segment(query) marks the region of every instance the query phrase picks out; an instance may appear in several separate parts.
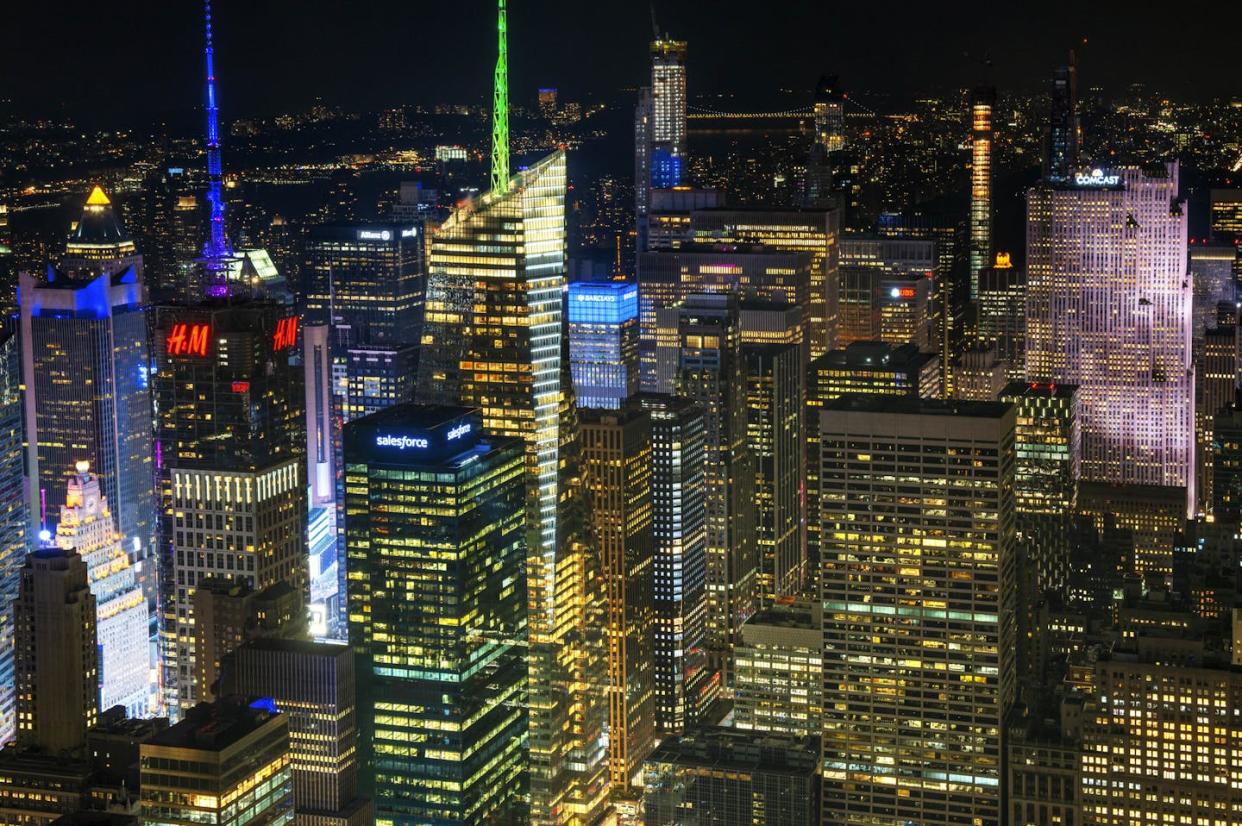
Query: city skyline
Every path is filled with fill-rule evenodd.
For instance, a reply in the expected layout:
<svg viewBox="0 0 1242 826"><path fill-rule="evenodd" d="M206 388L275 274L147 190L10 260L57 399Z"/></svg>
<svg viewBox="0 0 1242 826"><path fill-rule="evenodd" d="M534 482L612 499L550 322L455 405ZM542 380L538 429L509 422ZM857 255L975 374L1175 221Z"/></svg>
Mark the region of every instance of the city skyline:
<svg viewBox="0 0 1242 826"><path fill-rule="evenodd" d="M459 9L199 0L192 13L130 15L125 40L150 59L145 99L197 114L194 132L91 129L93 105L78 100L49 122L24 121L0 104L0 820L32 824L331 826L856 826L1239 825L1242 814L1242 181L1242 95L1196 104L1155 91L1193 76L1200 90L1227 87L1235 59L1202 58L1134 76L1127 69L1151 38L1151 25L1092 11L896 7L877 32L868 7L759 9L736 2L587 7L507 0ZM140 118L125 57L113 65L112 115ZM40 81L52 85L82 54L62 47ZM1181 29L1202 53L1218 38L1201 20ZM62 46L97 15L91 10L60 25ZM175 44L175 72L150 71ZM1126 73L1119 97L1098 89ZM246 100L280 110L246 116Z"/></svg>
<svg viewBox="0 0 1242 826"><path fill-rule="evenodd" d="M953 15L938 7L910 6L886 20L881 49L870 39L852 35L873 25L867 8L789 3L780 15L755 15L743 0L726 0L705 17L690 0L644 5L615 0L589 8L563 0L514 7L510 30L529 47L512 56L514 102L533 105L537 88L557 85L573 95L612 99L638 85L644 55L623 45L651 37L653 11L661 32L700 44L690 52L697 69L690 96L732 94L749 104L790 90L809 100L819 74L840 74L850 89L908 98L918 93L983 84L1028 91L1042 86L1043 69L1077 48L1085 84L1120 96L1131 82L1145 83L1168 94L1201 100L1240 91L1228 60L1230 18L1242 23L1242 12L1197 2L1179 7L1180 36L1197 44L1195 72L1175 61L1158 65L1134 58L1133 44L1149 37L1146 26L1119 3L1094 4L1063 15L1031 15L1025 5L998 7L978 1L956 6ZM413 12L408 5L382 0L342 10L326 0L298 3L281 0L244 8L234 0L216 3L217 24L230 30L217 38L224 121L296 111L318 101L351 109L486 100L487 60L462 60L462 54L484 56L490 45L487 3L473 0L473 14L454 6L432 5ZM64 110L102 126L131 128L172 117L174 123L192 124L186 89L202 85L195 69L178 59L201 40L201 26L190 25L179 6L124 0L113 14L53 15L51 7L23 3L14 10L13 29L24 33L0 60L0 76L12 79L11 89L0 85L0 101L12 101L20 112L49 118ZM50 64L42 58L53 42L95 44L135 35L144 41L144 48L110 53L111 71L93 72L97 49L70 50ZM429 28L450 36L420 41L419 59L410 61L399 44ZM753 62L732 59L738 49L754 55Z"/></svg>

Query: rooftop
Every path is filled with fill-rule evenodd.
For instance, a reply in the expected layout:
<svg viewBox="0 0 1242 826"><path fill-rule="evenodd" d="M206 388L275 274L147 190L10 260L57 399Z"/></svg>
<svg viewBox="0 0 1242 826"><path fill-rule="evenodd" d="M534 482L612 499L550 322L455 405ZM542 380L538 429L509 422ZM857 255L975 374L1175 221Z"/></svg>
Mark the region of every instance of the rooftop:
<svg viewBox="0 0 1242 826"><path fill-rule="evenodd" d="M100 186L95 186L84 205L82 215L69 237L69 244L107 245L119 244L133 241L122 225L109 199Z"/></svg>
<svg viewBox="0 0 1242 826"><path fill-rule="evenodd" d="M1014 398L1045 398L1068 399L1073 398L1078 390L1077 385L1067 384L1055 384L1016 381L1008 383L1001 392L1000 397L1005 399Z"/></svg>
<svg viewBox="0 0 1242 826"><path fill-rule="evenodd" d="M889 368L895 371L910 367L920 367L937 358L937 354L921 352L916 344L904 344L895 347L889 343L878 341L857 341L850 344L844 349L833 350L823 354L813 361L812 367L835 366L862 368Z"/></svg>
<svg viewBox="0 0 1242 826"><path fill-rule="evenodd" d="M824 411L835 411L911 415L952 416L999 419L1012 410L1012 405L1004 402L927 399L893 396L847 395L824 404Z"/></svg>
<svg viewBox="0 0 1242 826"><path fill-rule="evenodd" d="M182 721L150 738L144 745L160 747L188 748L216 752L223 751L259 729L276 716L260 698L234 696L225 698L212 703L200 703L189 710Z"/></svg>

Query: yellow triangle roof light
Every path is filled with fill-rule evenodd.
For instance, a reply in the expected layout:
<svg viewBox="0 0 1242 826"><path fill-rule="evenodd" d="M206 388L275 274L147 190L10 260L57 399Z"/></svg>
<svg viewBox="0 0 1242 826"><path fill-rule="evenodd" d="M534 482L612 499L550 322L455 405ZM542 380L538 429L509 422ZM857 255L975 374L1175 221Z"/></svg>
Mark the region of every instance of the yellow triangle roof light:
<svg viewBox="0 0 1242 826"><path fill-rule="evenodd" d="M104 192L101 186L95 185L86 202L86 206L107 206L111 204L110 200Z"/></svg>

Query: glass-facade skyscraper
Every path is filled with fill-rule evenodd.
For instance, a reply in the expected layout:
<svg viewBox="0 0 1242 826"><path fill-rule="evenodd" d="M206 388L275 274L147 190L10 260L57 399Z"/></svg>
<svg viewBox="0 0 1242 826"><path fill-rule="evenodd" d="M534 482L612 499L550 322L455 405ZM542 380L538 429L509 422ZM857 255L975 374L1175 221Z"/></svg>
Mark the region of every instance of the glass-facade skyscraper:
<svg viewBox="0 0 1242 826"><path fill-rule="evenodd" d="M651 185L655 188L670 188L682 184L685 175L686 149L686 70L685 63L687 43L660 37L651 43L652 71L651 99L652 113L650 164Z"/></svg>
<svg viewBox="0 0 1242 826"><path fill-rule="evenodd" d="M21 376L19 336L10 331L0 336L0 740L9 741L15 736L16 725L14 655L14 630L11 604L17 598L20 582L20 572L33 537L29 516L29 506L24 490L25 451L23 443Z"/></svg>
<svg viewBox="0 0 1242 826"><path fill-rule="evenodd" d="M1043 179L1050 183L1068 183L1078 170L1078 154L1081 137L1077 105L1077 73L1075 53L1071 49L1066 63L1055 70L1050 87L1051 103L1045 145L1043 168Z"/></svg>
<svg viewBox="0 0 1242 826"><path fill-rule="evenodd" d="M129 266L119 272L76 278L51 271L47 284L24 272L20 285L22 361L31 519L37 529L52 530L65 498L66 485L78 461L87 461L99 478L103 493L115 509L118 530L126 537L132 561L143 564L140 576L149 599L154 599L157 579L153 561L157 523L157 505L153 459L151 367L147 328L146 290L136 270Z"/></svg>
<svg viewBox="0 0 1242 826"><path fill-rule="evenodd" d="M338 337L345 335L350 343L393 344L417 342L420 336L425 287L423 224L355 224L318 226L311 229L307 244L304 307L307 324L328 324Z"/></svg>
<svg viewBox="0 0 1242 826"><path fill-rule="evenodd" d="M607 793L604 627L606 607L598 559L590 547L581 486L576 412L562 335L565 249L565 153L558 150L509 179L503 191L492 190L454 211L432 239L426 313L415 401L481 408L482 427L489 433L523 439L527 454L527 543L531 818L537 822L560 819L591 821L603 811Z"/></svg>
<svg viewBox="0 0 1242 826"><path fill-rule="evenodd" d="M346 511L350 641L361 654L362 727L379 824L493 822L512 806L524 787L527 675L521 649L527 614L523 561L526 538L526 452L520 439L484 435L479 412L467 408L398 405L347 424L345 434Z"/></svg>
<svg viewBox="0 0 1242 826"><path fill-rule="evenodd" d="M633 281L571 282L568 291L568 328L570 364L575 396L579 407L617 409L638 391L639 377L638 346L638 287Z"/></svg>

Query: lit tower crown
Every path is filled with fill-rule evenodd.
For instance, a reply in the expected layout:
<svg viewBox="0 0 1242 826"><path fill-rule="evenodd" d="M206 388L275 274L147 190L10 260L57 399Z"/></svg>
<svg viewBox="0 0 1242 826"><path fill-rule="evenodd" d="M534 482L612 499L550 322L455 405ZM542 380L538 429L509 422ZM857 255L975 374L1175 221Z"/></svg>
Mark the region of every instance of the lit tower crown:
<svg viewBox="0 0 1242 826"><path fill-rule="evenodd" d="M206 82L206 142L208 177L208 187L207 196L210 207L210 230L202 252L210 271L209 282L215 287L215 282L223 277L221 260L232 257L233 251L225 233L225 206L222 193L222 163L219 136L218 113L215 90L211 4L210 0L205 0L205 60Z"/></svg>
<svg viewBox="0 0 1242 826"><path fill-rule="evenodd" d="M510 176L509 165L509 121L507 55L507 13L505 0L498 0L498 55L494 78L494 85L491 169L491 189L494 194L501 195L507 193ZM210 65L210 45L207 57Z"/></svg>

